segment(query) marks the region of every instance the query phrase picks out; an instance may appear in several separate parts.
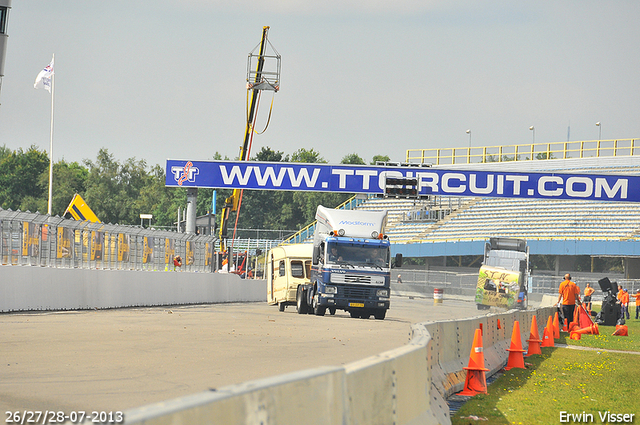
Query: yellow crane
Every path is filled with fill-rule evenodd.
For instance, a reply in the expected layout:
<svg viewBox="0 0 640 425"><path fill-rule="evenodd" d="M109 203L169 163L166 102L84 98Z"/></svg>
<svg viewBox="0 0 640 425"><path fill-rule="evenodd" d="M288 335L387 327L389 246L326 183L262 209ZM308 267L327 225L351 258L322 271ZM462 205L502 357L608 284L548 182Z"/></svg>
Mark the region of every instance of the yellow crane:
<svg viewBox="0 0 640 425"><path fill-rule="evenodd" d="M268 40L268 34L269 26L264 26L258 54L254 54L255 49L249 54L247 70L247 90L251 92L251 100L247 99L247 117L244 142L240 149L239 161L244 161L248 160L250 148L250 144L254 130L256 111L260 96L260 90L271 90L275 92L279 91L280 77L280 56ZM230 213L235 212L237 217L242 191L241 189L234 189L232 195L226 199L221 215L221 220L219 234L221 246L221 251L226 251L226 242ZM269 69L265 70L265 63L267 62L276 66L274 70ZM267 43L275 53L267 54Z"/></svg>

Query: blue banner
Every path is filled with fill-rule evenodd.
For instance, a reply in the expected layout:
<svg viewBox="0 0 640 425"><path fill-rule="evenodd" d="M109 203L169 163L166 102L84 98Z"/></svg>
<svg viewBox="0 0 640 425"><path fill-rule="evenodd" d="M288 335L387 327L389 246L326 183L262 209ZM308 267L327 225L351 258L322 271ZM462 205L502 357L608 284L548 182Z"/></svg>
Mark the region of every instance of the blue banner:
<svg viewBox="0 0 640 425"><path fill-rule="evenodd" d="M418 179L418 195L441 195L489 197L598 200L640 202L640 176L549 173L526 173L438 169L429 167L400 167L259 162L253 161L200 161L166 160L166 187L187 187L269 190L310 191L383 194L386 177L405 177Z"/></svg>

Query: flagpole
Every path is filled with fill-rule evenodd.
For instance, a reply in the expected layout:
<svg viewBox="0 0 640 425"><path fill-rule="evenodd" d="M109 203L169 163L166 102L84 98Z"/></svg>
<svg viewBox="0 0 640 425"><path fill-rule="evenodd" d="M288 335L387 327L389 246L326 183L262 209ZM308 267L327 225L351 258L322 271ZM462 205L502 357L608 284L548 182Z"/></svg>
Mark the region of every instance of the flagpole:
<svg viewBox="0 0 640 425"><path fill-rule="evenodd" d="M50 133L50 146L49 155L50 159L49 170L49 180L48 203L48 213L51 217L52 213L52 191L53 169L53 140L54 118L54 98L55 76L55 71L51 76L51 110ZM52 63L55 57L55 53L52 58Z"/></svg>

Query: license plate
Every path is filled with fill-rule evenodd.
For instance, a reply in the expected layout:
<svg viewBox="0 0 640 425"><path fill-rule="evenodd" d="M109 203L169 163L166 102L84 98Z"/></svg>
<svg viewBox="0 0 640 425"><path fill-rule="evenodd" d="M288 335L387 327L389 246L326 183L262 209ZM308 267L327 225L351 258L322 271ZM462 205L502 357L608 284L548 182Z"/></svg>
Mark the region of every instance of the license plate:
<svg viewBox="0 0 640 425"><path fill-rule="evenodd" d="M359 307L363 308L365 306L364 303L349 303L349 306L352 307Z"/></svg>

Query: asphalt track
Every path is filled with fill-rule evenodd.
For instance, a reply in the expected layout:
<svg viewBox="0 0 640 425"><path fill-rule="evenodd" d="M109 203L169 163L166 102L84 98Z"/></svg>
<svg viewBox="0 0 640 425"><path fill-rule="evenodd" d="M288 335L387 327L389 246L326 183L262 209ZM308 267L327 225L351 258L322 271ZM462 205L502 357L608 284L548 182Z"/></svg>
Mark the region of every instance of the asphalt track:
<svg viewBox="0 0 640 425"><path fill-rule="evenodd" d="M62 312L11 314L0 314L0 413L11 411L119 411L223 386L319 366L342 365L407 344L412 323L479 316L474 302L446 298L442 304L435 305L433 299L394 297L385 321L354 319L341 310L334 316L297 315L293 306L282 312L266 303L230 304Z"/></svg>

